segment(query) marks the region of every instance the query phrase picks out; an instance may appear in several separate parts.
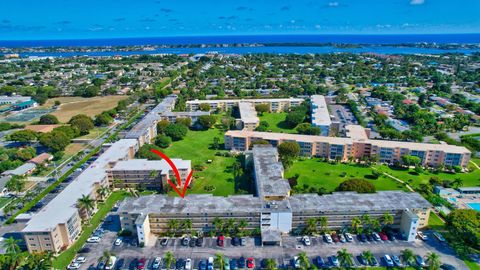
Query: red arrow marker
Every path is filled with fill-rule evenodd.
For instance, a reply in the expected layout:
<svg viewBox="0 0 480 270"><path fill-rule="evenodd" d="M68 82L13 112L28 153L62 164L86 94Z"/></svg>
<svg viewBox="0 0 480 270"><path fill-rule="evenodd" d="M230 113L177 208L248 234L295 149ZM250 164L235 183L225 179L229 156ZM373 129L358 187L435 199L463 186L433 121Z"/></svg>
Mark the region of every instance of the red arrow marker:
<svg viewBox="0 0 480 270"><path fill-rule="evenodd" d="M161 152L155 149L151 149L151 152L159 156L167 162L170 166L174 172L176 179L177 177L178 186L182 186L180 174L177 168L173 162L168 156ZM188 186L191 180L193 171L192 169L187 177L182 189L182 191L179 190L177 186L168 179L168 182L171 187L183 198L184 198Z"/></svg>

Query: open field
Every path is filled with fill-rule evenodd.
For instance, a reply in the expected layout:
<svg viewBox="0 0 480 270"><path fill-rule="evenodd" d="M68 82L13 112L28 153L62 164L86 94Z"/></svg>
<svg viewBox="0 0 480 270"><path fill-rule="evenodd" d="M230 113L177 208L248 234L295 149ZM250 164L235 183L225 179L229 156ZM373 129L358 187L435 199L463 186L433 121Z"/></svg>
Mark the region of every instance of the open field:
<svg viewBox="0 0 480 270"><path fill-rule="evenodd" d="M324 162L319 159L312 158L294 162L291 168L287 169L284 176L287 178L293 177L298 174L300 176L297 180L299 186L306 185L318 188L323 188L328 192L334 191L337 186L344 181L353 178L359 178L367 180L374 184L377 190L407 190L403 185L385 176L381 176L377 179L369 179L372 174L372 168L361 166L354 164L332 164Z"/></svg>
<svg viewBox="0 0 480 270"><path fill-rule="evenodd" d="M236 161L236 157L229 157L215 156L215 152L222 152L222 151L212 149L213 138L217 136L220 140L220 149L223 149L224 132L215 128L204 131L193 131L189 130L187 135L183 140L175 142L168 148L162 151L171 158L175 158L190 159L192 162L192 166L201 166L205 169L193 173L194 181L192 189L187 192L196 193L212 193L204 189L205 186L210 185L216 187L212 194L222 196L226 196L231 194L238 193L239 189L244 190L249 190L251 186L247 183L252 183L253 179L248 180L245 176L238 179L234 179L232 167ZM212 160L212 163L207 163L207 160Z"/></svg>
<svg viewBox="0 0 480 270"><path fill-rule="evenodd" d="M103 133L109 128L107 127L95 127L95 128L89 131L89 134L79 137L78 137L74 139L81 140L89 140L94 139L101 135Z"/></svg>
<svg viewBox="0 0 480 270"><path fill-rule="evenodd" d="M284 121L287 114L286 112L282 112L280 113L265 113L261 116L259 117L261 121L265 121L269 123L268 131L271 132L292 133L297 133L295 129L292 129L288 128Z"/></svg>
<svg viewBox="0 0 480 270"><path fill-rule="evenodd" d="M117 106L118 101L123 100L127 98L127 96L106 96L102 97L94 97L90 98L76 97L62 97L50 99L45 103L44 107L50 108L54 103L58 99L61 103L60 108L51 114L55 115L59 120L59 121L64 123L69 121L72 116L79 114L85 114L92 117L106 110L112 109Z"/></svg>

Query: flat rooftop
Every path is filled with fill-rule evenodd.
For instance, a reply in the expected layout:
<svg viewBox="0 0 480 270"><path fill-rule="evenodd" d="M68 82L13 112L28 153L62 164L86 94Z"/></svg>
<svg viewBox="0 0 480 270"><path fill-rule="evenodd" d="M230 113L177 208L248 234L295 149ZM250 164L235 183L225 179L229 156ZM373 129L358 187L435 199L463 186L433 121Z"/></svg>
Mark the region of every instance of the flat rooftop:
<svg viewBox="0 0 480 270"><path fill-rule="evenodd" d="M137 141L133 139L123 139L114 143L103 153L87 168L51 201L30 219L23 231L27 232L50 231L58 225L67 222L69 218L73 216L78 210L76 206L78 199L85 195L90 195L93 189L94 184L103 180L106 176L105 168L111 163L120 160L128 159L129 150L137 145Z"/></svg>
<svg viewBox="0 0 480 270"><path fill-rule="evenodd" d="M274 196L287 197L290 193L290 186L286 179L283 178L284 167L278 160L278 155L277 148L270 145L255 145L253 148L253 158L255 178L257 188L258 196L263 199L266 196Z"/></svg>
<svg viewBox="0 0 480 270"><path fill-rule="evenodd" d="M312 124L315 126L330 126L332 122L330 116L325 98L323 95L312 95L311 98L311 107L312 111L311 118Z"/></svg>
<svg viewBox="0 0 480 270"><path fill-rule="evenodd" d="M365 130L366 129L359 125L348 125L345 127L346 131L346 137L352 138L354 140L359 141L363 140L367 140L369 139L367 134Z"/></svg>
<svg viewBox="0 0 480 270"><path fill-rule="evenodd" d="M232 99L212 100L201 100L195 99L197 100L192 100L185 102L188 104L195 104L206 103L213 104L222 102L231 103L237 103L241 101L257 103L261 103L282 102L290 102L294 101L297 102L301 102L305 100L302 98L295 98L291 97L289 98L282 98L262 99Z"/></svg>
<svg viewBox="0 0 480 270"><path fill-rule="evenodd" d="M157 171L171 171L170 165L164 160L158 160L136 159L129 159L131 160L120 161L115 164L113 168L110 169L110 171L114 171L118 170L123 171L156 170ZM172 161L178 169L190 169L191 165L191 161L189 160L175 159L171 159Z"/></svg>
<svg viewBox="0 0 480 270"><path fill-rule="evenodd" d="M158 194L154 195L143 196L136 198L126 198L119 206L119 212L137 213L150 214L148 213L163 214L182 214L219 213L223 214L232 212L239 213L258 213L262 206L262 200L252 195L238 195L225 197L221 196L214 196L211 194L192 194L188 195L184 198Z"/></svg>
<svg viewBox="0 0 480 270"><path fill-rule="evenodd" d="M259 119L253 103L249 102L242 101L240 102L239 103L239 110L241 119L243 123L255 123L253 124L259 123Z"/></svg>
<svg viewBox="0 0 480 270"><path fill-rule="evenodd" d="M292 195L289 199L293 213L301 211L332 212L367 211L388 211L386 210L395 211L409 209L417 209L430 208L432 205L419 194L414 192L394 191L381 191L374 193L362 194L354 192L335 192L332 194L320 196L316 194L300 194Z"/></svg>
<svg viewBox="0 0 480 270"><path fill-rule="evenodd" d="M340 144L352 144L356 142L370 144L374 146L385 148L400 148L423 151L444 151L448 153L454 153L461 154L472 153L465 147L446 144L438 144L420 143L400 141L378 140L338 137L315 136L309 135L294 134L280 133L262 132L243 130L230 130L225 133L225 135L240 138L256 138L268 140L290 140L313 143L321 142L319 143ZM357 129L364 127L354 127Z"/></svg>
<svg viewBox="0 0 480 270"><path fill-rule="evenodd" d="M210 112L206 111L186 111L178 112L166 111L168 112L159 113L163 116L167 116L186 117L192 117L196 116L196 117L204 115L210 115Z"/></svg>

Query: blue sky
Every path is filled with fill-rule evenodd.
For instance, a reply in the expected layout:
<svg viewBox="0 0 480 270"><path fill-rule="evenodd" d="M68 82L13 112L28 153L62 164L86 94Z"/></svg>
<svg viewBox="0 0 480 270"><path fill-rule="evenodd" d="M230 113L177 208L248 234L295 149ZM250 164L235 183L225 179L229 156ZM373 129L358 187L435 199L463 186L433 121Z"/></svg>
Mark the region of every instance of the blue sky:
<svg viewBox="0 0 480 270"><path fill-rule="evenodd" d="M279 0L195 0L33 0L5 0L0 6L0 40L94 38L226 35L291 34L392 34L443 33L480 33L480 0L297 0L293 1Z"/></svg>

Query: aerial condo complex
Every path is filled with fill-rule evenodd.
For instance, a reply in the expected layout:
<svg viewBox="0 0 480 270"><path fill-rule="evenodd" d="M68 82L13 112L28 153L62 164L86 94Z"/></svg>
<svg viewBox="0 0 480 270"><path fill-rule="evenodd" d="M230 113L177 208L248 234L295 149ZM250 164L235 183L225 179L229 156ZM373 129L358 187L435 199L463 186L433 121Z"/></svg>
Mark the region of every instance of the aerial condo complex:
<svg viewBox="0 0 480 270"><path fill-rule="evenodd" d="M480 39L479 0L446 1L424 0L379 1L375 0L215 1L214 5L205 1L65 1L2 1L0 21L0 270L263 270L376 269L480 270Z"/></svg>

